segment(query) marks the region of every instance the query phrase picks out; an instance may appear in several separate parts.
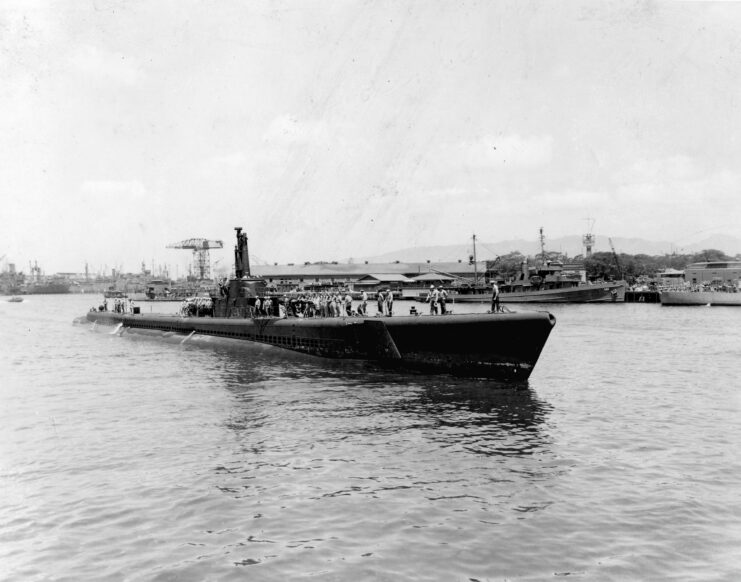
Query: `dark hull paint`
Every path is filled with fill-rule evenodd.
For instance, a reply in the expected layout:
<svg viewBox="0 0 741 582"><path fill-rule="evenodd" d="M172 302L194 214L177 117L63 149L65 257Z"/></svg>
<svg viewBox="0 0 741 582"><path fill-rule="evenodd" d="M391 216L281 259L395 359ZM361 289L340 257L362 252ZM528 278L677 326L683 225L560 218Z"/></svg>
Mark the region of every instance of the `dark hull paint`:
<svg viewBox="0 0 741 582"><path fill-rule="evenodd" d="M427 372L522 381L527 380L556 321L550 313L542 312L432 316L398 316L387 318L274 318L268 317L246 318L183 317L162 315L126 315L108 312L88 312L87 321L111 325L122 324L124 328L157 330L186 334L192 333L264 343L321 357L373 360L393 368L421 370Z"/></svg>
<svg viewBox="0 0 741 582"><path fill-rule="evenodd" d="M36 285L29 288L24 292L29 295L36 294L67 294L71 293L70 285L64 284L49 284L43 285Z"/></svg>

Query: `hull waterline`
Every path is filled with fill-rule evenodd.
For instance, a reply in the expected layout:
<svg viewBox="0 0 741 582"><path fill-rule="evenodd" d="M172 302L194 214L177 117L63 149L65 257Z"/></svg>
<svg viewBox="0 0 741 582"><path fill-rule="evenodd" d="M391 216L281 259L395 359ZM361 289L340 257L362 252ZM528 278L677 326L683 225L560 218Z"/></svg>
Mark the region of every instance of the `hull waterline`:
<svg viewBox="0 0 741 582"><path fill-rule="evenodd" d="M703 291L698 292L680 291L662 291L660 294L660 301L662 305L671 306L741 306L741 292Z"/></svg>
<svg viewBox="0 0 741 582"><path fill-rule="evenodd" d="M505 303L614 303L625 302L625 284L595 284L593 285L581 285L577 287L520 292L500 293L500 302Z"/></svg>
<svg viewBox="0 0 741 582"><path fill-rule="evenodd" d="M158 330L186 335L197 334L255 342L322 357L371 360L392 368L519 381L525 381L531 373L555 323L555 318L550 314L543 312L433 316L398 316L383 318L343 317L337 318L292 318L263 317L245 318L185 317L162 315L127 315L118 313L90 311L86 317L87 321L111 325L121 324L124 329Z"/></svg>
<svg viewBox="0 0 741 582"><path fill-rule="evenodd" d="M567 288L526 291L500 292L500 303L619 303L625 301L625 284L593 284ZM491 303L491 294L456 295L453 300L454 303Z"/></svg>

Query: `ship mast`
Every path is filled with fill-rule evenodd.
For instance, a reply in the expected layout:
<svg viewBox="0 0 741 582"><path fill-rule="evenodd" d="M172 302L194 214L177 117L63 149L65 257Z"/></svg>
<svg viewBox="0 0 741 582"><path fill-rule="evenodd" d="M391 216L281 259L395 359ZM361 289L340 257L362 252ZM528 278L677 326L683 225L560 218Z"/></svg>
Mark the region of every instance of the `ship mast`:
<svg viewBox="0 0 741 582"><path fill-rule="evenodd" d="M474 275L474 287L478 286L477 262L476 251L476 236L474 233L472 237L473 241L473 253Z"/></svg>
<svg viewBox="0 0 741 582"><path fill-rule="evenodd" d="M545 242L545 239L543 231L543 227L540 227L539 231L540 235L541 255L541 259L544 266L546 263Z"/></svg>

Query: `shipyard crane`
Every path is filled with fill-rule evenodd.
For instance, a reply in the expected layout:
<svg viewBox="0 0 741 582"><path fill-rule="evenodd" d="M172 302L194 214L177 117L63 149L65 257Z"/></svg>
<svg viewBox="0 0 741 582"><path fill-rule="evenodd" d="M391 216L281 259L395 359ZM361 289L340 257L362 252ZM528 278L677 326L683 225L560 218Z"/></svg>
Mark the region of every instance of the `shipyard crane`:
<svg viewBox="0 0 741 582"><path fill-rule="evenodd" d="M611 238L608 238L608 239L612 252L618 272L620 280L624 279L623 278L623 274L622 267L615 249Z"/></svg>
<svg viewBox="0 0 741 582"><path fill-rule="evenodd" d="M206 280L211 279L210 264L210 249L218 249L223 248L223 242L220 240L211 240L203 238L193 238L166 245L167 248L180 249L187 249L193 251L193 264L196 276L201 280Z"/></svg>

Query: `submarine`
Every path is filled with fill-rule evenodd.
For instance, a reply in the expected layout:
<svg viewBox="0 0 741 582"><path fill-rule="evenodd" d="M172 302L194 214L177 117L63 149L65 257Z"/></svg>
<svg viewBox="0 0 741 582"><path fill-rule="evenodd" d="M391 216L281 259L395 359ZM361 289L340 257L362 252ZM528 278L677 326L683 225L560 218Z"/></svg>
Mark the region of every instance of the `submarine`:
<svg viewBox="0 0 741 582"><path fill-rule="evenodd" d="M280 348L326 358L363 360L372 361L391 369L519 382L525 382L532 372L556 322L552 314L542 311L472 314L368 316L303 317L287 308L284 315L262 312L255 306L270 295L265 279L251 275L248 251L248 239L241 227L236 227L235 264L234 276L212 293L208 308L195 310L190 315L133 314L94 310L87 313L86 320L99 324L120 325L125 329L156 330L186 335L197 334L267 344Z"/></svg>

